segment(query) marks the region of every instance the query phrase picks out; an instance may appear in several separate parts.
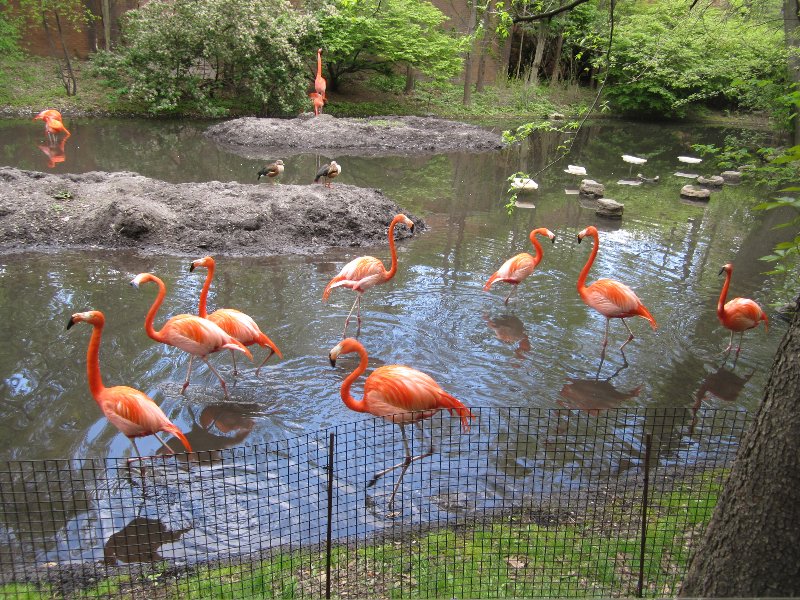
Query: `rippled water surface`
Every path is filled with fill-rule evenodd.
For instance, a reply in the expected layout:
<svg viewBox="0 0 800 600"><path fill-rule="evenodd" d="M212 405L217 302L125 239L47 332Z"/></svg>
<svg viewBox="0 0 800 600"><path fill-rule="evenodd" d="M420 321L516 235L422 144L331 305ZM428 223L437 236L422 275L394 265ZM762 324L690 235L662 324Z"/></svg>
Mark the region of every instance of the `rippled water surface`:
<svg viewBox="0 0 800 600"><path fill-rule="evenodd" d="M370 368L400 362L429 373L448 391L471 407L571 408L595 416L612 407L697 409L701 404L749 411L757 405L785 324L775 317L768 335L761 328L747 333L737 362L720 354L729 341L715 314L723 263L735 263L731 296L751 297L766 307L775 298L760 260L786 232L772 229L784 216L752 210L764 197L746 185L723 187L706 205L683 202L677 193L687 180L673 175L677 171L705 172L700 164L690 169L676 160L696 143L720 143L730 131L712 128L678 128L616 123L594 126L582 133L569 159L538 176L540 187L511 217L505 211L507 176L520 169L535 171L554 157L556 141L545 137L499 153L377 158L307 154L286 157L285 183L311 183L317 163L335 158L344 168L338 183L381 188L403 208L424 218L430 229L399 245L400 268L395 279L364 294L361 340L370 354ZM192 257L158 256L115 251L0 255L0 309L4 315L0 365L0 459L118 457L130 454L130 442L105 421L87 391L84 356L90 333L86 324L65 330L70 314L92 308L105 311L107 321L100 358L106 385L131 384L151 395L199 451L271 442L362 419L342 405L338 385L358 361L345 356L332 369L326 355L339 339L354 294L338 288L326 304L320 299L324 286L346 261L364 253L390 260L386 245L369 249L327 249L315 255L256 258L217 257L217 273L209 299L211 308L228 307L248 312L283 351L283 361L273 357L258 377L249 365L234 379L227 353L210 359L230 383L230 402L204 364L197 365L186 396L179 395L188 359L181 351L151 342L143 330L144 317L157 291L149 284L137 290L128 285L134 274L150 270L164 279L169 291L155 326L176 313L195 312L204 272L189 273ZM51 168L41 148L42 124L12 120L0 122L0 143L5 164L47 172L132 171L170 181L234 180L254 184L263 160L244 158L218 148L203 136L204 123L75 119L66 124L73 133L65 148L66 159ZM582 303L574 286L592 243L577 244L576 233L591 223L600 229L600 252L588 278L613 277L632 286L660 324L656 332L642 319L628 320L636 336L623 357L617 349L627 336L621 322L614 320L606 361L599 360L605 320ZM531 250L527 232L535 227L549 227L557 236L554 244L544 243L544 258L507 307L502 283L489 293L481 291L485 281L509 256ZM602 221L569 190L581 179L563 172L567 162L585 166L591 177L606 184L606 195L626 204L622 222ZM638 172L661 178L658 183L633 187L615 183ZM631 167L620 159L622 153L648 157L644 167ZM144 453L159 450L155 438L138 442ZM259 363L264 351L254 350Z"/></svg>

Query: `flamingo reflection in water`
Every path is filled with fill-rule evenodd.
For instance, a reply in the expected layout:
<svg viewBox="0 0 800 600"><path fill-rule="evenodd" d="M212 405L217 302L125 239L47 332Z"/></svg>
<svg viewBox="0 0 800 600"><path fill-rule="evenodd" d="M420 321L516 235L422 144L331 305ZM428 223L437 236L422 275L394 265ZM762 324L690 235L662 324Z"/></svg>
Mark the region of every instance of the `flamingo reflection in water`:
<svg viewBox="0 0 800 600"><path fill-rule="evenodd" d="M38 148L44 153L48 160L47 167L50 168L55 168L56 165L65 162L66 158L65 151L66 138L62 138L57 144L39 144Z"/></svg>
<svg viewBox="0 0 800 600"><path fill-rule="evenodd" d="M470 419L474 418L470 410L460 401L445 391L428 375L410 367L399 365L386 365L374 370L365 380L362 400L356 400L350 393L351 384L365 372L368 364L368 355L363 345L353 338L346 338L330 350L329 357L332 366L336 365L337 358L344 354L357 353L360 359L359 366L343 381L339 393L345 405L353 411L367 413L386 419L400 427L405 454L405 461L376 473L367 485L369 489L380 477L396 469L402 469L388 501L388 508L391 512L396 493L406 471L412 462L431 456L434 451L433 443L425 454L412 456L405 430L406 424L419 422L435 415L441 410L446 410L460 418L463 431L468 432L470 428Z"/></svg>
<svg viewBox="0 0 800 600"><path fill-rule="evenodd" d="M629 366L625 361L612 375L604 379L598 378L605 358L601 358L597 372L593 378L568 378L568 382L561 388L558 404L566 408L580 410L594 416L600 415L602 411L615 408L640 394L642 386L640 385L627 391L618 390L611 382L623 370Z"/></svg>
<svg viewBox="0 0 800 600"><path fill-rule="evenodd" d="M697 414L705 398L709 394L727 402L732 402L736 400L745 386L755 373L755 368L747 375L743 377L726 368L724 363L715 371L706 375L696 393L694 403L692 407L692 418L689 435L693 435L697 420ZM736 359L731 367L735 369Z"/></svg>
<svg viewBox="0 0 800 600"><path fill-rule="evenodd" d="M532 346L523 322L519 318L514 315L508 314L499 316L495 318L490 318L488 314L484 314L483 318L487 325L494 333L497 338L503 342L509 344L517 344L513 354L518 358L524 358L524 353L531 350Z"/></svg>

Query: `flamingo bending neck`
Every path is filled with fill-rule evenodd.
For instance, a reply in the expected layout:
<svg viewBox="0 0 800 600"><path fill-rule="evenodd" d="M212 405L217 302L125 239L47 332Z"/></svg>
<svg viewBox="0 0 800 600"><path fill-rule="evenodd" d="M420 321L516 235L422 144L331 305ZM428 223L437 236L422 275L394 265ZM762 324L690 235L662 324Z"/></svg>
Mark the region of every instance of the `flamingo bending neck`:
<svg viewBox="0 0 800 600"><path fill-rule="evenodd" d="M403 214L398 214L393 219L390 224L388 232L388 237L391 259L390 269L385 274L385 281L391 280L396 274L398 267L398 263L396 247L394 236L395 226L406 218Z"/></svg>
<svg viewBox="0 0 800 600"><path fill-rule="evenodd" d="M351 386L356 379L362 375L366 371L368 364L368 356L366 350L361 344L353 343L349 338L340 342L341 352L339 353L357 352L360 358L360 362L354 371L346 377L341 385L340 390L341 398L346 406L350 409L357 412L369 412L366 406L364 399L358 400L353 397L350 391ZM335 365L335 359L331 357L331 363Z"/></svg>
<svg viewBox="0 0 800 600"><path fill-rule="evenodd" d="M585 285L587 277L595 259L599 249L599 238L597 230L594 226L589 226L586 230L587 234L592 236L594 238L594 242L592 250L585 264L580 273L577 283L577 289L581 297L585 297L587 286Z"/></svg>
<svg viewBox="0 0 800 600"><path fill-rule="evenodd" d="M207 270L207 274L200 296L198 314L201 318L207 318L208 315L207 310L207 297L214 274L215 270L215 260L210 256L203 259ZM195 269L193 265L190 269L191 270Z"/></svg>
<svg viewBox="0 0 800 600"><path fill-rule="evenodd" d="M166 343L162 336L162 332L154 330L154 319L166 295L166 286L160 278L150 273L144 273L136 278L132 283L137 286L144 282L153 281L158 285L159 290L156 298L148 311L145 321L145 331L150 338L160 342Z"/></svg>
<svg viewBox="0 0 800 600"><path fill-rule="evenodd" d="M96 322L92 322L93 330L88 347L87 354L87 377L91 394L99 407L100 405L99 397L106 388L103 383L100 370L99 357L99 351L104 323L104 318L99 317Z"/></svg>
<svg viewBox="0 0 800 600"><path fill-rule="evenodd" d="M722 320L725 314L725 305L728 292L732 276L732 266L729 266L729 268L725 269L726 273L725 279L720 295L718 302L717 311L718 317Z"/></svg>
<svg viewBox="0 0 800 600"><path fill-rule="evenodd" d="M543 250L540 244L536 238L536 234L543 235L547 235L547 229L543 228L538 228L540 229L533 230L529 235L530 240L536 251L536 253L533 258L534 262L534 267L537 266L542 259L543 255Z"/></svg>

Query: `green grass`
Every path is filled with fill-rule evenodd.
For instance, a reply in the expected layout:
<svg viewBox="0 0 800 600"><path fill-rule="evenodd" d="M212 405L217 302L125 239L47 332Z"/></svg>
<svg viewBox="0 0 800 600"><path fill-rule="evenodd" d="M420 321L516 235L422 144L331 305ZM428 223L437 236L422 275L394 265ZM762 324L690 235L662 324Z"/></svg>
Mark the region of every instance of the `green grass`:
<svg viewBox="0 0 800 600"><path fill-rule="evenodd" d="M637 589L639 566L639 508L631 499L615 498L602 507L603 523L591 514L580 516L573 513L570 521L547 526L533 523L523 516L509 516L477 527L447 528L358 548L335 547L332 556L332 591L357 597L442 597L477 598L593 596L633 596ZM320 597L325 590L325 561L323 552L296 551L258 562L200 567L175 579L169 574L147 576L135 582L128 576L111 577L79 592L75 597L150 597L157 589L159 598L236 599ZM649 512L645 560L644 595L650 597L673 596L686 568L692 546L711 517L726 471L711 471L655 497ZM0 585L0 596L21 600L35 600L57 597L48 586L40 588L32 584Z"/></svg>

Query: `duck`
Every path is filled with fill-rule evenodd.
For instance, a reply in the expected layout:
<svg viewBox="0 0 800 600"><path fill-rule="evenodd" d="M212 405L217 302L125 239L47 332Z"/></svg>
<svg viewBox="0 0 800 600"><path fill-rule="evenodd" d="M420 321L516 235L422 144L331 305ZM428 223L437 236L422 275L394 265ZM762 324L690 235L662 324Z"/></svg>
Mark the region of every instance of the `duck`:
<svg viewBox="0 0 800 600"><path fill-rule="evenodd" d="M283 174L284 170L284 163L280 158L274 162L263 167L258 173L258 180L260 180L262 176L266 176L275 181L275 178Z"/></svg>
<svg viewBox="0 0 800 600"><path fill-rule="evenodd" d="M325 179L324 185L327 187L332 187L330 181L332 179L341 174L341 168L336 161L332 161L328 164L322 166L316 174L314 181L316 184L321 178Z"/></svg>

